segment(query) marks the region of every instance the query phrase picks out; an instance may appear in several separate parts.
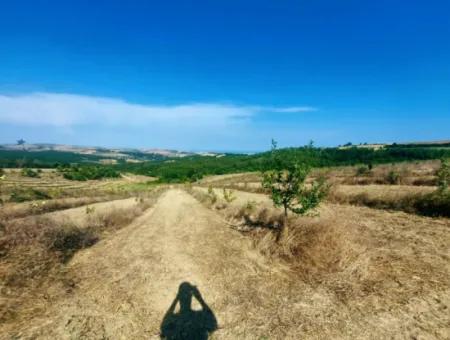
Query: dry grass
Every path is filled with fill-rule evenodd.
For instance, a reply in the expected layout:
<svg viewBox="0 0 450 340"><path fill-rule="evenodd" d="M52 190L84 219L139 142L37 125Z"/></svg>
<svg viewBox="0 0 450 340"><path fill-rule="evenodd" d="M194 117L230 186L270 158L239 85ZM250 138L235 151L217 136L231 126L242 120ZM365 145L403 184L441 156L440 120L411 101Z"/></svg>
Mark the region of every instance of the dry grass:
<svg viewBox="0 0 450 340"><path fill-rule="evenodd" d="M330 183L348 185L386 185L395 184L413 186L435 186L437 182L436 176L436 172L440 166L440 160L434 160L432 161L410 162L391 164L376 165L370 170L363 174L359 174L358 169L362 166L351 166L335 167L314 169L311 174L310 181L320 176L325 176ZM257 172L245 173L211 176L207 177L199 182L199 185L204 186L211 184L217 187L224 187L256 193L262 193L263 191L260 185L261 179L261 175ZM392 184L391 172L398 174L398 182Z"/></svg>
<svg viewBox="0 0 450 340"><path fill-rule="evenodd" d="M280 211L271 207L270 201L262 195L237 192L238 200L219 212L226 218L251 241L255 249L275 267L287 266L287 276L273 275L266 277L263 270L254 275L239 273L239 280L228 279L226 284L239 301L249 301L248 306L260 305L259 317L251 316L262 322L259 327L253 326L254 334L262 334L268 338L371 338L375 329L378 338L386 338L403 335L412 338L448 339L448 313L450 285L448 279L450 270L448 249L450 220L445 218L435 219L399 212L392 212L348 205L323 204L317 217L290 217L287 231L278 238L277 228L268 227L269 221L279 219ZM265 290L254 291L263 277L270 281ZM223 254L228 260L234 254ZM246 202L256 202L248 207ZM242 321L245 327L253 327Z"/></svg>
<svg viewBox="0 0 450 340"><path fill-rule="evenodd" d="M392 268L392 263L400 261L401 270L406 272L410 271L429 272L431 264L420 256L421 251L433 252L437 249L429 243L441 243L438 247L445 255L444 245L439 238L435 238L436 232L448 239L447 229L450 225L447 219L436 221L438 230L421 231L419 225L433 228L434 220L400 213L396 214L357 207L334 205L322 207L319 217L299 217L291 215L288 221L288 226L280 237L278 233L283 222L283 217L279 209L270 208L270 203L256 205L255 203L242 205L242 199L237 205L232 205L220 212L239 230L252 236L256 248L267 257L284 260L307 282L318 284L328 280L340 298L363 295L374 289L373 285L384 285L383 281L395 276L395 272L389 272ZM354 271L351 275L357 282L347 282L349 286L345 288L335 275L355 270L360 272L356 279ZM383 255L379 258L375 255L371 258L367 258L368 253L376 254L379 250ZM448 252L445 258L436 262L446 267L442 261L448 257ZM243 194L246 199L253 194ZM404 252L400 259L397 252ZM388 249L382 249L391 242ZM411 251L416 255L410 258ZM406 274L401 280L408 279ZM408 234L400 236L402 231ZM414 245L408 243L413 239ZM253 195L255 198L262 195ZM427 235L424 240L423 235Z"/></svg>
<svg viewBox="0 0 450 340"><path fill-rule="evenodd" d="M74 208L80 206L101 202L110 201L118 197L114 195L106 195L108 196L92 197L78 197L58 199L42 200L20 203L7 203L0 207L0 219L5 220L24 217L32 215L37 215L60 210Z"/></svg>
<svg viewBox="0 0 450 340"><path fill-rule="evenodd" d="M410 213L415 213L430 216L450 216L450 199L448 194L438 194L435 187L426 187L395 185L368 185L364 186L346 185L334 185L328 194L327 201L333 203L356 205L380 209L400 210Z"/></svg>
<svg viewBox="0 0 450 340"><path fill-rule="evenodd" d="M35 305L37 310L46 298L42 293L54 286L57 281L63 290L71 289L72 281L70 276L65 273L65 265L76 251L91 246L104 237L129 224L155 203L162 190L156 190L144 197L137 197L135 205L124 209L116 208L112 210L99 212L85 210L88 215L86 225L80 226L75 224L69 220L65 221L47 216L37 216L21 219L10 220L2 223L0 227L0 276L2 299L0 307L0 321L5 322L13 321L14 317L23 306Z"/></svg>

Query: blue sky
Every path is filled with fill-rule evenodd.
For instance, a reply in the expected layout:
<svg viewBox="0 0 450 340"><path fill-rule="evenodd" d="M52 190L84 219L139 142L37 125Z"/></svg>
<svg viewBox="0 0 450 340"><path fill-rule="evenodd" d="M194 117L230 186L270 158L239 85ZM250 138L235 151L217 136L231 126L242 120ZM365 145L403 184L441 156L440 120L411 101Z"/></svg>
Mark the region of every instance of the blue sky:
<svg viewBox="0 0 450 340"><path fill-rule="evenodd" d="M346 143L450 139L450 1L345 0L283 1L83 1L14 1L2 2L0 17L0 143L12 142L21 137L28 141L107 146L173 148L187 150L261 150L269 148L271 138L277 139L280 146L302 145L313 139L317 145L328 146Z"/></svg>

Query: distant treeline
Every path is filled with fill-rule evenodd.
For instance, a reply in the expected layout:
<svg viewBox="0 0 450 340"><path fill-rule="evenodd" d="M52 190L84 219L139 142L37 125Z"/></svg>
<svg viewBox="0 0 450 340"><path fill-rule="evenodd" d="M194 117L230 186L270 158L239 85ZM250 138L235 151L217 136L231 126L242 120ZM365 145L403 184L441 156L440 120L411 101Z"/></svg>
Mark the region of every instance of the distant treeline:
<svg viewBox="0 0 450 340"><path fill-rule="evenodd" d="M151 162L136 164L124 164L115 166L120 171L152 176L157 177L164 182L172 182L193 181L201 178L206 175L216 175L241 172L258 171L272 169L271 152L266 152L253 155L233 155L229 154L221 157L215 157L197 156L161 162ZM388 148L377 150L358 148L339 149L335 148L316 148L307 146L298 148L289 148L277 150L278 155L286 165L293 162L305 163L313 167L322 167L348 165L391 163L407 161L437 159L450 156L450 149L414 148Z"/></svg>
<svg viewBox="0 0 450 340"><path fill-rule="evenodd" d="M87 165L79 166L72 165L70 166L58 166L58 171L62 173L64 178L71 180L83 181L90 180L96 180L106 178L116 178L120 177L120 173L117 170L110 166Z"/></svg>
<svg viewBox="0 0 450 340"><path fill-rule="evenodd" d="M388 145L387 147L394 148L446 148L450 147L450 142L445 142L441 143L432 143L412 144L414 143L408 144L399 144L393 143L392 145Z"/></svg>
<svg viewBox="0 0 450 340"><path fill-rule="evenodd" d="M68 152L48 151L43 152L9 151L0 150L0 167L13 167L46 168L58 167L63 170L66 178L78 180L95 179L107 177L117 177L120 172L128 172L157 177L163 182L174 182L195 181L206 175L216 175L241 172L269 170L272 166L272 152L266 152L253 155L244 155L228 154L220 156L193 156L171 159L164 158L157 160L138 163L132 163L120 162L116 165L101 165L97 163L103 158L95 155L82 155ZM285 164L295 162L305 163L313 167L322 167L363 164L374 164L446 158L450 157L450 148L413 147L393 146L377 150L353 147L345 149L333 148L317 148L310 146L281 149L275 151Z"/></svg>
<svg viewBox="0 0 450 340"><path fill-rule="evenodd" d="M0 149L0 167L5 168L21 168L25 167L30 168L54 168L60 165L77 164L89 164L100 163L101 160L107 160L112 158L109 157L91 154L81 154L73 152L59 151L37 151L15 150L4 150ZM131 158L143 161L159 161L167 159L165 156L157 154L149 154L136 151L124 151L122 153ZM125 163L126 160L120 158L116 161Z"/></svg>
<svg viewBox="0 0 450 340"><path fill-rule="evenodd" d="M12 150L0 150L0 167L7 168L21 168L25 167L30 168L53 168L59 165L77 163L95 163L104 158L94 155L83 155L71 152L55 151L34 151Z"/></svg>

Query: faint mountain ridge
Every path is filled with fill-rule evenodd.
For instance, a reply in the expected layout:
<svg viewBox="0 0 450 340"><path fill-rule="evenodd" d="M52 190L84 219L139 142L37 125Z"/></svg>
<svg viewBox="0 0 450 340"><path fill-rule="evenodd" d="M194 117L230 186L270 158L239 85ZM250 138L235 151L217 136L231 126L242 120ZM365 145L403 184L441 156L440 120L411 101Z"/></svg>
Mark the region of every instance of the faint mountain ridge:
<svg viewBox="0 0 450 340"><path fill-rule="evenodd" d="M41 143L27 143L23 144L0 144L0 150L39 152L49 151L66 152L84 155L91 155L101 157L105 159L117 160L120 159L132 162L136 162L156 159L177 158L198 155L208 155L212 156L221 154L212 152L189 152L170 149L150 148L115 148L88 146L81 146L61 144Z"/></svg>

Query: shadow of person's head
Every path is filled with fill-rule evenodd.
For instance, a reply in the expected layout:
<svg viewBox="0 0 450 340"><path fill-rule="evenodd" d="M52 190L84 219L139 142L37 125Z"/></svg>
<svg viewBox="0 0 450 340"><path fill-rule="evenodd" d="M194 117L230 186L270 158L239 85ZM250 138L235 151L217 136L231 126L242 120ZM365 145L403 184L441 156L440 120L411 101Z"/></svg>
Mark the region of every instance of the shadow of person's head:
<svg viewBox="0 0 450 340"><path fill-rule="evenodd" d="M204 300L196 286L194 286L187 282L180 283L180 285L176 296L164 317L161 326L161 339L197 339L201 340L208 339L210 333L217 329L217 322L214 314ZM192 310L192 301L193 297L197 300L201 306L201 310ZM176 307L179 303L179 311L175 312Z"/></svg>
<svg viewBox="0 0 450 340"><path fill-rule="evenodd" d="M177 297L180 305L180 313L188 312L192 310L192 301L194 286L187 282L184 282L180 284Z"/></svg>

